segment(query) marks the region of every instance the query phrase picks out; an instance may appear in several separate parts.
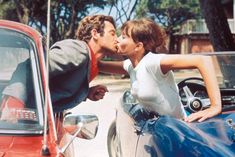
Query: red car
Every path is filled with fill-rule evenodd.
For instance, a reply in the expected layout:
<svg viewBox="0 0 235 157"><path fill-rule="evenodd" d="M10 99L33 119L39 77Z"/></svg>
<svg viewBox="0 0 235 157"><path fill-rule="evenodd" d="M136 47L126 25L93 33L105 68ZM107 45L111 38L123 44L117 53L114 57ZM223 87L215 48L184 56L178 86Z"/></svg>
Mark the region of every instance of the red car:
<svg viewBox="0 0 235 157"><path fill-rule="evenodd" d="M30 27L19 23L4 20L0 20L0 106L0 157L35 157L48 156L53 157L70 156L75 156L72 142L75 137L79 137L87 139L94 138L96 134L98 125L98 118L94 115L82 115L68 114L66 115L53 113L53 111L49 92L46 94L48 87L46 79L47 74L45 60L47 56L45 56L45 50L43 46L42 37L37 31ZM7 95L6 89L13 91L18 96L23 98L26 102L24 107L20 108L16 106L3 106L3 95ZM18 88L20 85L15 82L16 76L25 82L26 86L25 88ZM24 66L20 66L24 61L28 61ZM16 73L16 69L20 69L20 72ZM8 85L14 82L13 86ZM12 104L17 104L17 99L16 101Z"/></svg>

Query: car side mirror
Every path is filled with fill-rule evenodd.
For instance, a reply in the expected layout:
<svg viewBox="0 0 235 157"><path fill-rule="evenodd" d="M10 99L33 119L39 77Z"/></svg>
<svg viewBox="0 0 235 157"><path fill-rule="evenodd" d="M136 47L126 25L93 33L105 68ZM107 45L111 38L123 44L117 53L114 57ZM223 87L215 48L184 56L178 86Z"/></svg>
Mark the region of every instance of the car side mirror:
<svg viewBox="0 0 235 157"><path fill-rule="evenodd" d="M96 115L83 115L69 114L65 116L63 122L63 126L66 132L73 136L74 136L85 139L91 139L95 138L95 137L97 133L99 123L98 118Z"/></svg>
<svg viewBox="0 0 235 157"><path fill-rule="evenodd" d="M66 132L67 133L73 136L72 137L60 150L60 152L63 156L66 150L76 137L82 138L85 139L94 139L97 133L99 123L98 118L96 115L82 115L70 114L66 114L63 120L63 127Z"/></svg>

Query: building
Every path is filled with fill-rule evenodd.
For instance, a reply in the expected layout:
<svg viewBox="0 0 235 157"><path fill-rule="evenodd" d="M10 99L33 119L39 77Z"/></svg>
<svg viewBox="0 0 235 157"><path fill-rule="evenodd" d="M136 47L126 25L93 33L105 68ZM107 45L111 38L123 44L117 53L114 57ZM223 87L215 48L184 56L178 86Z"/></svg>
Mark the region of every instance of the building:
<svg viewBox="0 0 235 157"><path fill-rule="evenodd" d="M176 33L175 51L182 54L192 53L207 52L212 52L214 51L211 43L209 39L209 33L204 19L199 19L201 20L188 20L181 26L181 30L177 35ZM226 16L227 16L230 29L234 36L235 38L235 21L233 17L235 17L235 12L233 8L235 8L235 0L222 0L223 7L225 11Z"/></svg>

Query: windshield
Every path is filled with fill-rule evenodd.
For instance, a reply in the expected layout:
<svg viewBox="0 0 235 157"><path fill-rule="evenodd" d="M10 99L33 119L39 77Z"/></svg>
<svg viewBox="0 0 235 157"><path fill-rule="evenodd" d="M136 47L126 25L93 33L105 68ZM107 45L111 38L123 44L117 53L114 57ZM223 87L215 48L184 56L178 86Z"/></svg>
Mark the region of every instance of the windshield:
<svg viewBox="0 0 235 157"><path fill-rule="evenodd" d="M30 38L23 34L10 30L0 28L0 133L32 133L30 134L38 133L42 131L42 125L40 121L39 112L39 105L37 105L36 94L35 89L39 89L37 81L34 76L36 64L33 61L33 54L35 54L34 44Z"/></svg>
<svg viewBox="0 0 235 157"><path fill-rule="evenodd" d="M233 52L223 52L217 53L219 52L215 52L213 53L208 53L206 54L200 53L200 55L207 55L212 57L214 69L215 69L218 82L220 88L235 88L235 53ZM185 78L194 77L201 77L201 75L198 70L194 70L190 69L191 70L178 70L174 71L175 77L178 83L179 82Z"/></svg>

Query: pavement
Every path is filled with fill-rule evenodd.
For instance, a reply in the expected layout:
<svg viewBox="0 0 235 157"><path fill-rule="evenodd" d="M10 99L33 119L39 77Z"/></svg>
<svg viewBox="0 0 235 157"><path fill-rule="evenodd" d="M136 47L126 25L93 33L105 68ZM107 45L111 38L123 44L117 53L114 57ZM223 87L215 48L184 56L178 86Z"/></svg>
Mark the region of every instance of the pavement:
<svg viewBox="0 0 235 157"><path fill-rule="evenodd" d="M70 111L74 112L72 113L86 114L90 114L97 115L99 119L99 125L97 135L94 139L88 140L87 140L76 138L73 144L76 149L75 151L76 157L109 157L107 147L107 139L108 129L110 125L115 118L115 113L116 113L115 109L117 104L119 104L121 98L124 91L129 88L129 80L128 78L124 79L121 79L120 76L113 76L104 75L98 77L91 83L92 85L101 84L107 86L109 92L105 95L104 99L95 102L88 100L87 101L82 103Z"/></svg>
<svg viewBox="0 0 235 157"><path fill-rule="evenodd" d="M75 152L77 157L109 157L107 147L107 136L109 127L112 122L115 118L115 110L116 106L120 103L120 100L124 91L130 88L129 78L122 79L119 75L99 75L95 80L90 83L93 85L101 84L107 86L109 91L102 100L94 102L89 100L80 104L70 111L74 113L83 114L90 114L97 115L99 119L99 126L97 136L93 139L87 140L76 138L73 144L76 149ZM176 83L185 78L194 76L196 72L190 70L185 72L179 72L175 73Z"/></svg>

